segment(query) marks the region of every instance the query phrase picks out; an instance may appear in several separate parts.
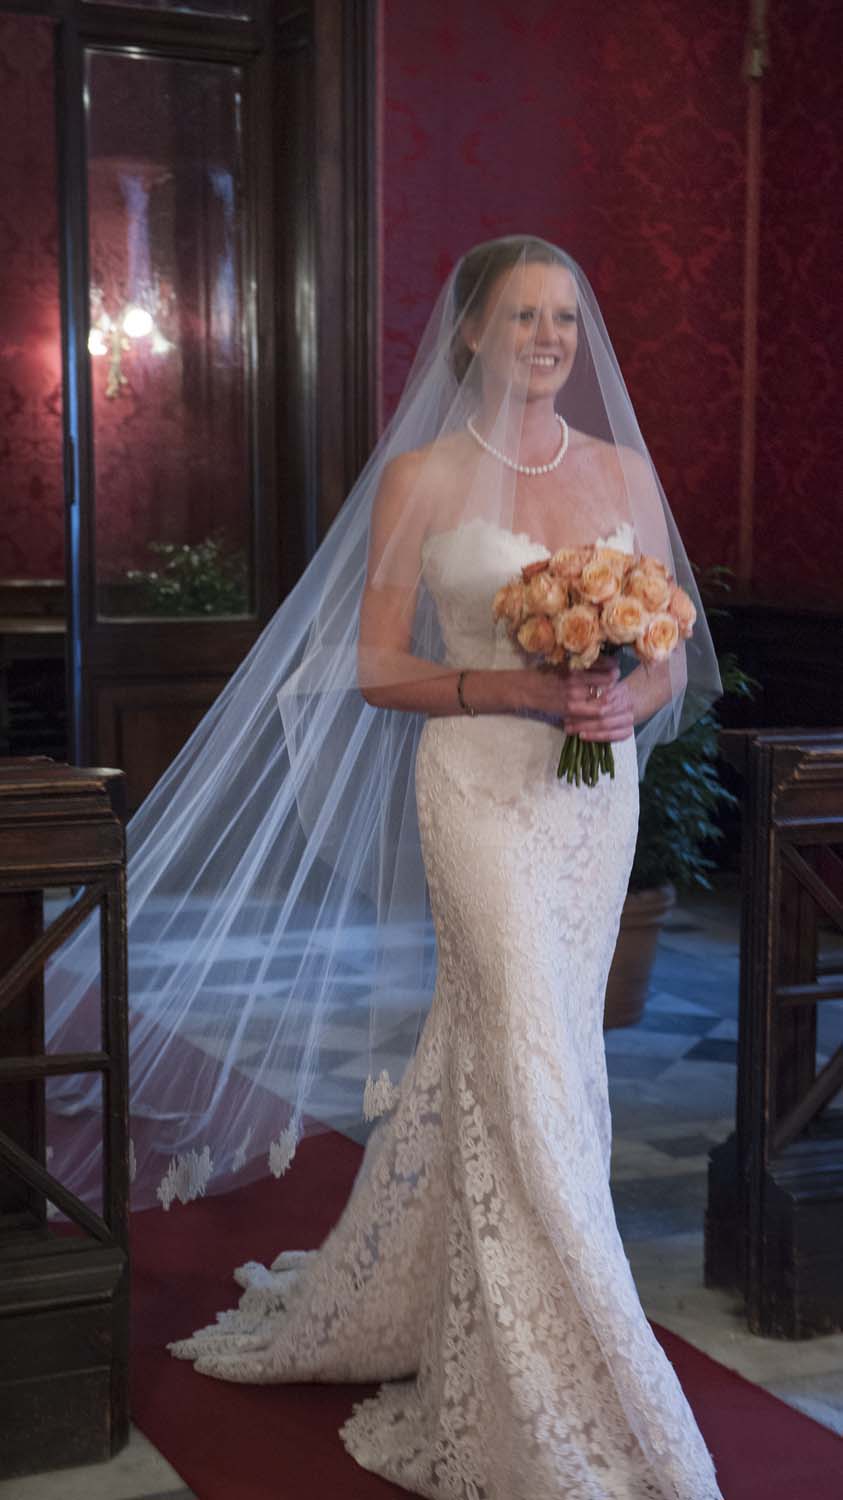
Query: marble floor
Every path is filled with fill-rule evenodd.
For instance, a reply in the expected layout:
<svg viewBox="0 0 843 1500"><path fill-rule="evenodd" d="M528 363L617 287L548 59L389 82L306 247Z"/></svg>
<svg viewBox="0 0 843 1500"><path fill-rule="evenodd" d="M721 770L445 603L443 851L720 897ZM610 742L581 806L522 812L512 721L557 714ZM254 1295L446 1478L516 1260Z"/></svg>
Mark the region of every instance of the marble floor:
<svg viewBox="0 0 843 1500"><path fill-rule="evenodd" d="M738 899L735 879L722 876L713 892L697 892L680 902L662 936L645 1015L638 1026L608 1033L606 1043L614 1126L612 1186L618 1222L645 1309L651 1317L715 1358L843 1435L843 1334L797 1342L763 1339L749 1334L735 1297L702 1285L702 1230L708 1150L728 1135L734 1120L738 977ZM190 1500L191 1491L138 1431L133 1431L129 1447L109 1464L0 1482L0 1500ZM829 1053L843 1040L843 1003L827 1003L822 1009L820 1052Z"/></svg>

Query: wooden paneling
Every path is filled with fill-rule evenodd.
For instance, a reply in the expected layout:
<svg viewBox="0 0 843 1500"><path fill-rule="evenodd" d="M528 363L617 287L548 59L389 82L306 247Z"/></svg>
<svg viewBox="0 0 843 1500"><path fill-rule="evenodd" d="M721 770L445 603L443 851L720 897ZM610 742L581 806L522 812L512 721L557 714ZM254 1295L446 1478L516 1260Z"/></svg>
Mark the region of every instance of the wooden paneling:
<svg viewBox="0 0 843 1500"><path fill-rule="evenodd" d="M94 736L102 764L118 767L125 772L130 793L129 812L134 811L175 757L224 685L225 678L192 677L184 679L162 677L124 681L101 678L95 683Z"/></svg>
<svg viewBox="0 0 843 1500"><path fill-rule="evenodd" d="M723 699L717 710L724 726L745 728L751 725L832 727L843 726L843 616L838 611L798 608L781 603L746 600L726 604L724 614L714 612L724 607L723 599L706 600L710 625L718 650L733 651L741 667L761 682L761 691L753 701Z"/></svg>

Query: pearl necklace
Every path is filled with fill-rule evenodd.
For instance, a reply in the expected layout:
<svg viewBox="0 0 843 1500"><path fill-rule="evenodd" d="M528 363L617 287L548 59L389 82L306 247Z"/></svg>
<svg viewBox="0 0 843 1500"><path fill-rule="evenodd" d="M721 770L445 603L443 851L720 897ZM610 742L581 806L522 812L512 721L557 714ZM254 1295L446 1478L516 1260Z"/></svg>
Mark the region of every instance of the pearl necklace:
<svg viewBox="0 0 843 1500"><path fill-rule="evenodd" d="M556 412L555 417L562 430L562 437L559 449L551 461L542 465L531 465L519 464L483 438L474 426L473 416L469 416L466 424L469 432L480 446L510 469L518 473L532 476L544 474L552 471L558 467L567 452L569 440L569 431L566 421Z"/></svg>

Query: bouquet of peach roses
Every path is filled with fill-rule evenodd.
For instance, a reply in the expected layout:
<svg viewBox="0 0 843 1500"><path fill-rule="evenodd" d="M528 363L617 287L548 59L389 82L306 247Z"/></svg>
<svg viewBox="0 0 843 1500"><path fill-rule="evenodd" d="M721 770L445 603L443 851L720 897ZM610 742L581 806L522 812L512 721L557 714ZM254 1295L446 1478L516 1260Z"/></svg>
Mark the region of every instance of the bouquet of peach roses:
<svg viewBox="0 0 843 1500"><path fill-rule="evenodd" d="M644 662L664 662L682 639L690 638L696 618L695 604L658 559L644 554L635 556L611 547L592 545L578 548L564 548L544 560L527 565L494 596L493 613L525 653L551 668L583 671L594 664L601 652L614 653L627 646ZM557 775L593 787L601 773L614 776L614 758L610 742L581 741L579 734L568 734L563 742Z"/></svg>

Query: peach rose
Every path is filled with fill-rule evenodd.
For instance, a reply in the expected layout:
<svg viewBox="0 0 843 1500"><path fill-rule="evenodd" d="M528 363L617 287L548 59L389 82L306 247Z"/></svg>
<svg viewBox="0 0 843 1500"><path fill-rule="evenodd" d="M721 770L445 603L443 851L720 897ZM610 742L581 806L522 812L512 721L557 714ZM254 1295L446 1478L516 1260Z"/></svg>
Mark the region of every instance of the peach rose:
<svg viewBox="0 0 843 1500"><path fill-rule="evenodd" d="M607 639L615 645L629 644L636 640L643 632L649 617L639 598L625 594L619 594L604 606L601 617Z"/></svg>
<svg viewBox="0 0 843 1500"><path fill-rule="evenodd" d="M594 548L594 561L604 563L610 566L621 581L624 576L634 565L634 558L631 554L616 548L599 546Z"/></svg>
<svg viewBox="0 0 843 1500"><path fill-rule="evenodd" d="M493 615L496 620L503 619L512 625L518 626L525 616L525 592L523 584L516 579L497 590L493 603Z"/></svg>
<svg viewBox="0 0 843 1500"><path fill-rule="evenodd" d="M616 571L610 563L596 557L583 567L580 577L576 581L577 592L584 601L594 604L603 604L616 596L620 588L620 580Z"/></svg>
<svg viewBox="0 0 843 1500"><path fill-rule="evenodd" d="M649 612L654 613L666 610L670 599L673 585L670 576L660 563L653 559L645 559L633 568L627 577L624 588L625 593L639 599Z"/></svg>
<svg viewBox="0 0 843 1500"><path fill-rule="evenodd" d="M530 579L525 588L525 601L528 612L552 615L567 608L569 602L567 585L563 579L554 576L548 571L543 571Z"/></svg>
<svg viewBox="0 0 843 1500"><path fill-rule="evenodd" d="M554 626L546 615L528 617L517 632L517 640L524 650L530 653L544 653L552 650L555 644Z"/></svg>
<svg viewBox="0 0 843 1500"><path fill-rule="evenodd" d="M546 661L555 666L567 666L569 662L569 656L564 647L557 644L552 650L546 653Z"/></svg>
<svg viewBox="0 0 843 1500"><path fill-rule="evenodd" d="M679 628L677 620L669 612L661 611L652 616L639 639L635 643L635 649L640 658L647 662L660 662L666 660L679 642Z"/></svg>
<svg viewBox="0 0 843 1500"><path fill-rule="evenodd" d="M685 590L677 585L674 589L669 602L669 612L678 622L680 636L684 639L690 638L697 616L696 609L691 599Z"/></svg>
<svg viewBox="0 0 843 1500"><path fill-rule="evenodd" d="M590 650L596 641L599 647L601 640L601 633L599 616L596 610L587 604L576 604L556 617L554 624L557 643L565 648L569 653L582 654Z"/></svg>
<svg viewBox="0 0 843 1500"><path fill-rule="evenodd" d="M592 549L588 547L563 548L554 553L549 560L550 571L556 576L571 580L578 578L585 564L591 560Z"/></svg>
<svg viewBox="0 0 843 1500"><path fill-rule="evenodd" d="M585 670L592 666L600 654L601 650L601 642L597 640L583 652L571 654L568 660L571 670Z"/></svg>
<svg viewBox="0 0 843 1500"><path fill-rule="evenodd" d="M542 572L546 570L549 566L550 559L542 559L523 566L521 572L522 578L525 583Z"/></svg>

